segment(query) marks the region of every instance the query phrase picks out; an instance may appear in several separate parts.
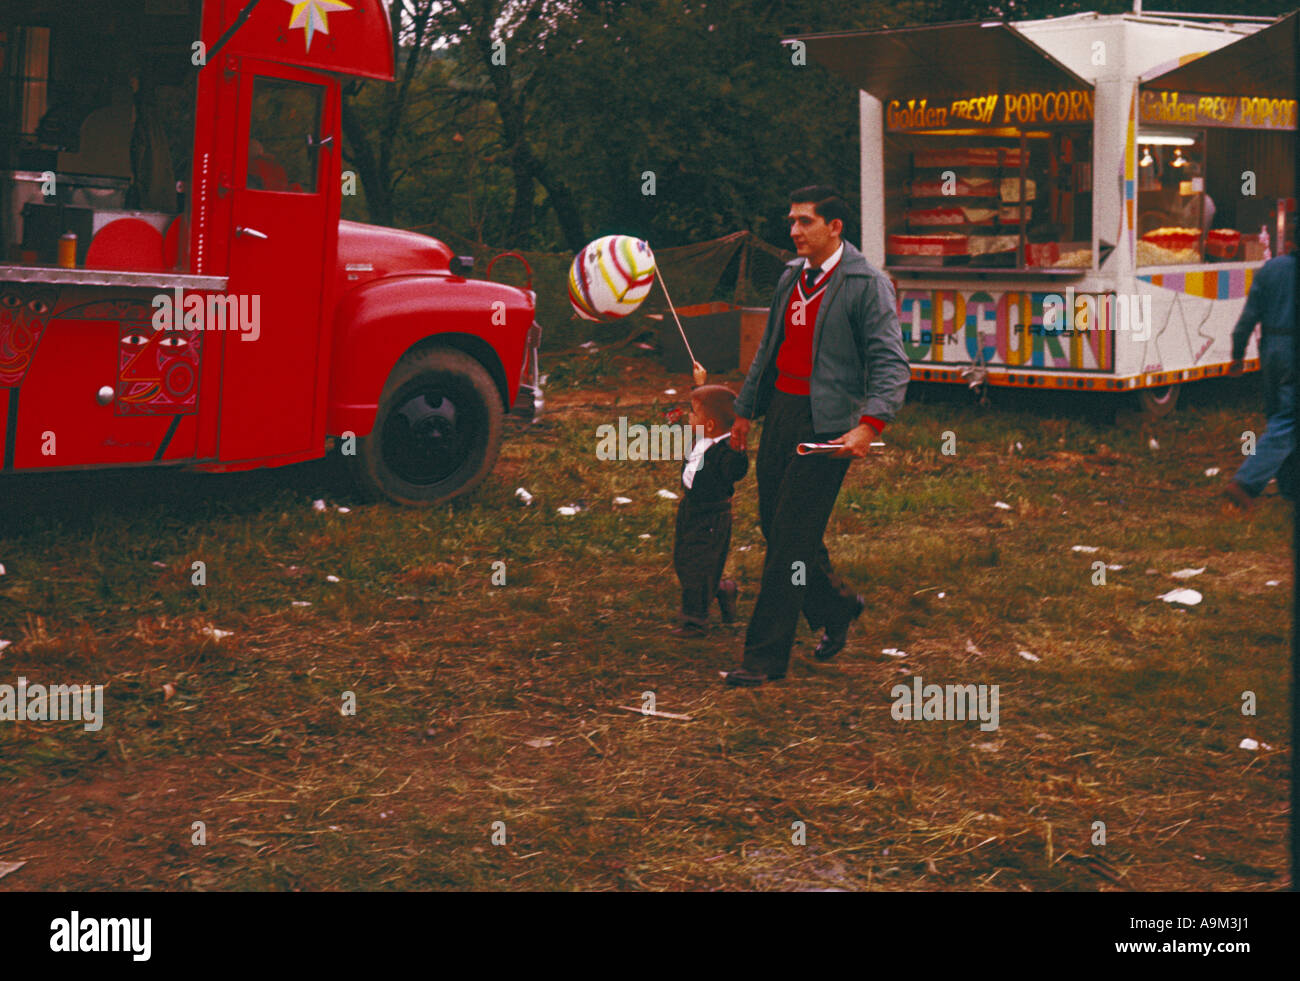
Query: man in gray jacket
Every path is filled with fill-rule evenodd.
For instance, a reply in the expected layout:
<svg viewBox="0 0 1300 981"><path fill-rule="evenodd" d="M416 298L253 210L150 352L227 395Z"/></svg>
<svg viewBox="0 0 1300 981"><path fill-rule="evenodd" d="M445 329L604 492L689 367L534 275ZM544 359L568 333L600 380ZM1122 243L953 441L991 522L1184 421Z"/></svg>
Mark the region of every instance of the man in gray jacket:
<svg viewBox="0 0 1300 981"><path fill-rule="evenodd" d="M790 263L778 284L762 340L735 405L731 445L745 450L751 419L767 414L756 466L761 527L767 543L761 588L746 636L742 666L726 675L728 686L756 686L785 676L801 609L811 629L825 628L814 656L825 661L843 649L849 625L863 612L864 601L835 574L822 538L850 461L869 455L872 442L903 405L909 374L891 282L841 236L850 211L843 200L831 187L810 186L791 193L789 220L798 258ZM844 447L833 455L797 455L799 442L835 442Z"/></svg>

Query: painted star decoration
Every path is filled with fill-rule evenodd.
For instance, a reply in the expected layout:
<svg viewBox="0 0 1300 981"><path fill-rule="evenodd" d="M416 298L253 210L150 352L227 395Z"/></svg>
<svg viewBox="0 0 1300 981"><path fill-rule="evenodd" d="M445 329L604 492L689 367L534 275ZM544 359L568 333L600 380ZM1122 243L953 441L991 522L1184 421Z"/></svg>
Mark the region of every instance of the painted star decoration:
<svg viewBox="0 0 1300 981"><path fill-rule="evenodd" d="M291 17L289 25L290 29L301 28L305 30L306 48L309 52L315 32L330 34L327 15L333 12L349 11L353 8L340 0L283 0L292 7Z"/></svg>

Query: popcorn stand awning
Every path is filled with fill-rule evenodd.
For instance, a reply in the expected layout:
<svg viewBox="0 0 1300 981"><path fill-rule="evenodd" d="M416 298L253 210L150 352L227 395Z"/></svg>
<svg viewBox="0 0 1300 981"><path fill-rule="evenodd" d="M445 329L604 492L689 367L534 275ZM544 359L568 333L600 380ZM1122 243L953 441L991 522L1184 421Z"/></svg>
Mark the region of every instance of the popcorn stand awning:
<svg viewBox="0 0 1300 981"><path fill-rule="evenodd" d="M817 62L885 103L938 96L946 100L962 95L973 96L1002 92L1049 92L1063 90L1089 90L1093 87L1009 24L969 22L900 29L801 35L799 39Z"/></svg>

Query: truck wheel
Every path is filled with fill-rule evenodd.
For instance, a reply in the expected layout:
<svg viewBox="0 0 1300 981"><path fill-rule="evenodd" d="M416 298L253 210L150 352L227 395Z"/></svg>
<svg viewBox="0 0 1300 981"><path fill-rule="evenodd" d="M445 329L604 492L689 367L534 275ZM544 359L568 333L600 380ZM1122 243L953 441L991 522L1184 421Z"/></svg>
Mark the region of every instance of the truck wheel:
<svg viewBox="0 0 1300 981"><path fill-rule="evenodd" d="M372 434L357 440L357 453L352 457L354 474L363 493L372 500L384 498L405 506L424 507L439 504L475 488L495 466L502 437L504 410L496 387L483 365L468 355L452 348L428 348L407 354L398 362L383 389Z"/></svg>
<svg viewBox="0 0 1300 981"><path fill-rule="evenodd" d="M1176 385L1166 385L1161 387L1142 389L1137 392L1137 406L1140 412L1149 417L1156 418L1165 416L1173 412L1178 402L1180 386Z"/></svg>

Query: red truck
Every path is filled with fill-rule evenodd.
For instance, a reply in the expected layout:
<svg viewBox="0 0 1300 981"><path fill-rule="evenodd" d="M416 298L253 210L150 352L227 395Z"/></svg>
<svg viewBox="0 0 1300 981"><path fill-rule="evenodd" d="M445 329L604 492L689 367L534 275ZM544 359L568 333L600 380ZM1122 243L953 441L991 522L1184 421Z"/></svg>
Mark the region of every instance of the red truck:
<svg viewBox="0 0 1300 981"><path fill-rule="evenodd" d="M177 464L214 473L283 465L323 456L335 443L369 496L411 505L435 504L474 488L495 464L507 412L532 415L537 403L539 329L532 290L476 279L446 245L430 237L340 220L341 199L357 182L341 163L341 84L348 76L393 80L394 44L387 11L381 0L3 0L0 4L0 112L5 157L0 166L0 442L4 472Z"/></svg>

